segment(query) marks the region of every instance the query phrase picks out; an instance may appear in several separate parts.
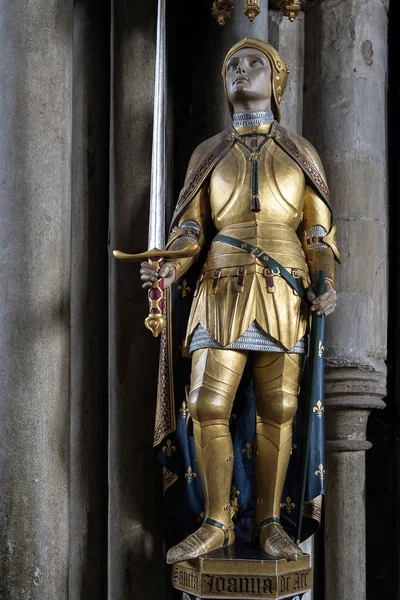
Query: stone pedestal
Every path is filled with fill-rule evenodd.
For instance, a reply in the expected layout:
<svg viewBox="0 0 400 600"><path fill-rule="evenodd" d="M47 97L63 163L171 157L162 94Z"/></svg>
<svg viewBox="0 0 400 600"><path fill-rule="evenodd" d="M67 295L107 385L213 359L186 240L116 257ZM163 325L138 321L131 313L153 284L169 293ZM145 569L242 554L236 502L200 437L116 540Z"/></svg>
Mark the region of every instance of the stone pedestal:
<svg viewBox="0 0 400 600"><path fill-rule="evenodd" d="M301 598L305 592L311 589L312 581L312 573L310 565L310 557L306 555L292 562L271 559L268 554L248 544L235 544L234 546L219 549L194 560L175 564L172 568L172 581L174 588L201 599L237 598L238 600L254 598L267 599L265 598L288 599Z"/></svg>

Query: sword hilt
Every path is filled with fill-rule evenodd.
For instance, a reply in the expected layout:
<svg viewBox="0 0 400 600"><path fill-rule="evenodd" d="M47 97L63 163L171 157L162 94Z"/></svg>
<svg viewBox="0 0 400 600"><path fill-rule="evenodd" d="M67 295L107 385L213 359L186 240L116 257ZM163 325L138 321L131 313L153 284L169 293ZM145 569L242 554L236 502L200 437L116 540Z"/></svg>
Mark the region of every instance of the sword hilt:
<svg viewBox="0 0 400 600"><path fill-rule="evenodd" d="M184 248L177 250L170 250L154 248L145 252L137 254L128 254L115 249L113 252L114 257L123 262L135 262L142 261L146 259L154 259L154 257L159 257L165 259L170 259L187 258L195 256L200 252L201 248L197 243L192 243Z"/></svg>
<svg viewBox="0 0 400 600"><path fill-rule="evenodd" d="M164 286L164 279L161 278L153 283L152 287L148 290L149 310L149 314L145 321L146 328L150 330L155 338L164 330L166 324L166 320L163 314ZM160 257L148 257L148 263L159 270L165 263L164 259Z"/></svg>
<svg viewBox="0 0 400 600"><path fill-rule="evenodd" d="M135 262L147 259L148 263L159 269L164 265L166 259L188 258L196 255L200 252L201 248L196 242L182 249L176 250L169 250L154 248L145 252L137 254L129 254L116 250L112 251L114 256L121 261L126 262ZM150 330L155 338L166 328L166 320L163 314L164 286L164 278L159 278L148 291L149 309L149 314L145 321L146 328Z"/></svg>

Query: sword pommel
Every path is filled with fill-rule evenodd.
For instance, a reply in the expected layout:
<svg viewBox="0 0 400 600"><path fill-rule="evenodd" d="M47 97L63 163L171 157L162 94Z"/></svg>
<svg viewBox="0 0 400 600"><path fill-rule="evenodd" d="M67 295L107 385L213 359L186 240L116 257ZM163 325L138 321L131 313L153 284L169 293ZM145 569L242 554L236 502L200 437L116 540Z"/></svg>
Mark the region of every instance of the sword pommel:
<svg viewBox="0 0 400 600"><path fill-rule="evenodd" d="M166 320L164 316L160 314L151 314L144 320L145 327L151 331L154 337L158 337L159 334L163 331L166 326Z"/></svg>

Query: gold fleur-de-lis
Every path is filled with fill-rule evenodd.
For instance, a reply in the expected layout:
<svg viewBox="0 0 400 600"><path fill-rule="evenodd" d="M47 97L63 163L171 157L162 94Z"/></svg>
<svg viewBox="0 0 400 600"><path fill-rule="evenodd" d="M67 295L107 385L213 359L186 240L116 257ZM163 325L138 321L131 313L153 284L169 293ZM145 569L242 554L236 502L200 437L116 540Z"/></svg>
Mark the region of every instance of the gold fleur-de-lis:
<svg viewBox="0 0 400 600"><path fill-rule="evenodd" d="M322 357L325 349L323 345L322 346L322 342L320 339L319 343L318 352L318 356L321 357Z"/></svg>
<svg viewBox="0 0 400 600"><path fill-rule="evenodd" d="M178 286L178 290L182 291L181 292L182 297L186 297L188 293L192 292L191 291L191 287L188 286L186 280L183 280L182 284Z"/></svg>
<svg viewBox="0 0 400 600"><path fill-rule="evenodd" d="M313 407L313 412L316 413L317 413L318 418L322 418L324 412L324 408L322 404L321 400L318 400L316 405L317 406Z"/></svg>
<svg viewBox="0 0 400 600"><path fill-rule="evenodd" d="M186 401L183 401L182 404L181 409L180 407L179 411L183 419L186 419L188 411L187 405Z"/></svg>
<svg viewBox="0 0 400 600"><path fill-rule="evenodd" d="M168 457L172 456L173 452L176 451L176 448L172 443L170 439L168 439L166 443L167 444L162 447L162 451L165 452Z"/></svg>
<svg viewBox="0 0 400 600"><path fill-rule="evenodd" d="M189 466L187 471L185 474L185 478L188 484L190 484L192 481L197 475L192 469L191 466Z"/></svg>
<svg viewBox="0 0 400 600"><path fill-rule="evenodd" d="M286 502L280 504L280 507L286 510L289 515L295 507L296 506L295 503L292 502L290 496L286 497Z"/></svg>
<svg viewBox="0 0 400 600"><path fill-rule="evenodd" d="M252 448L250 442L247 442L245 448L242 449L242 454L245 454L248 460L250 460L252 456Z"/></svg>
<svg viewBox="0 0 400 600"><path fill-rule="evenodd" d="M239 508L239 503L238 496L240 495L240 491L236 489L236 488L233 484L231 490L230 511L230 515L233 520L236 516Z"/></svg>
<svg viewBox="0 0 400 600"><path fill-rule="evenodd" d="M322 463L321 465L320 463L318 470L315 471L315 475L320 477L321 482L324 480L325 476L325 470Z"/></svg>

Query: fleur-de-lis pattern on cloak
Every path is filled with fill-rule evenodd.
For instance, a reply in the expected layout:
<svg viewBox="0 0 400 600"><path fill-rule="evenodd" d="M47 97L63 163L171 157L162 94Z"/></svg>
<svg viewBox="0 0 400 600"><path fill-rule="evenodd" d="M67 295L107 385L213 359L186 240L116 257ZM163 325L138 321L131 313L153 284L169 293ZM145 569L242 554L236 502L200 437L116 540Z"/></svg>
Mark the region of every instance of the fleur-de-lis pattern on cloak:
<svg viewBox="0 0 400 600"><path fill-rule="evenodd" d="M322 482L325 478L325 470L323 465L321 463L318 468L319 469L315 471L315 475L318 476Z"/></svg>
<svg viewBox="0 0 400 600"><path fill-rule="evenodd" d="M170 457L176 450L176 446L172 445L172 443L170 439L169 438L166 442L166 443L162 448L163 452L165 452L166 456Z"/></svg>
<svg viewBox="0 0 400 600"><path fill-rule="evenodd" d="M282 507L289 515L296 506L295 503L293 503L291 498L288 496L286 499L285 503L281 503L280 505L281 509Z"/></svg>
<svg viewBox="0 0 400 600"><path fill-rule="evenodd" d="M197 476L196 472L193 471L191 466L189 466L187 471L185 474L185 478L188 484L191 484L193 479Z"/></svg>
<svg viewBox="0 0 400 600"><path fill-rule="evenodd" d="M182 297L186 297L191 291L191 287L189 286L188 285L186 280L187 279L183 280L182 284L178 286L178 288L181 293Z"/></svg>
<svg viewBox="0 0 400 600"><path fill-rule="evenodd" d="M322 400L318 400L316 405L317 406L313 407L313 412L316 413L319 418L322 418L324 412L324 408L321 401Z"/></svg>
<svg viewBox="0 0 400 600"><path fill-rule="evenodd" d="M187 418L188 410L187 406L187 402L183 400L181 408L179 410L180 413L182 418L185 419Z"/></svg>
<svg viewBox="0 0 400 600"><path fill-rule="evenodd" d="M252 457L252 452L253 450L251 445L250 442L247 442L245 446L246 447L242 449L242 454L244 454L249 461Z"/></svg>

